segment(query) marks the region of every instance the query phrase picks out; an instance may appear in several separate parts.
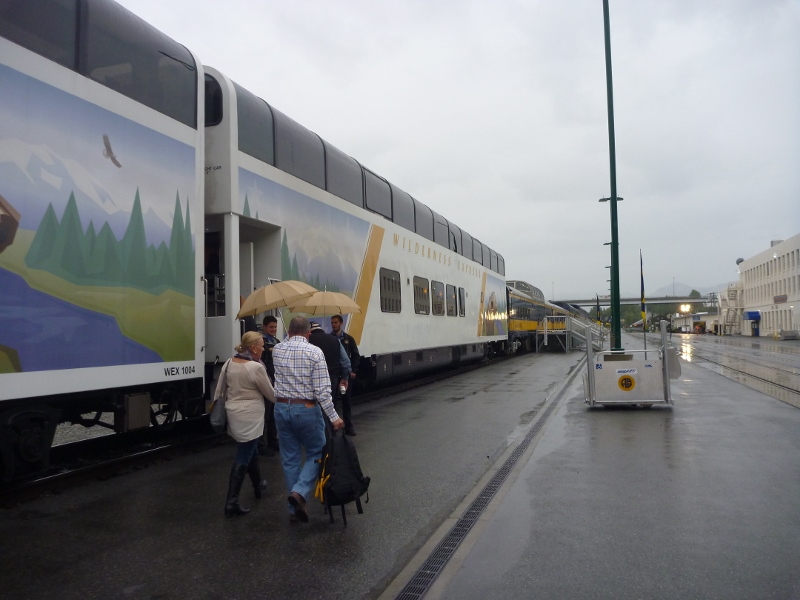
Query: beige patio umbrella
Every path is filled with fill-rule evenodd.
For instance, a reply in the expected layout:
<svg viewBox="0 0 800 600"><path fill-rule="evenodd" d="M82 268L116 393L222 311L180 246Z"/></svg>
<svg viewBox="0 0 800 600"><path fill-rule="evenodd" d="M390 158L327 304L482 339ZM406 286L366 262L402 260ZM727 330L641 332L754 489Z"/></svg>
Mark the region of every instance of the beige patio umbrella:
<svg viewBox="0 0 800 600"><path fill-rule="evenodd" d="M317 291L312 295L294 302L290 303L289 308L292 312L313 315L325 316L326 315L361 313L361 308L354 300L342 293L325 291Z"/></svg>
<svg viewBox="0 0 800 600"><path fill-rule="evenodd" d="M308 297L317 292L315 288L303 282L294 280L275 282L256 290L248 296L237 315L237 319L253 315L273 309L287 306L291 303Z"/></svg>

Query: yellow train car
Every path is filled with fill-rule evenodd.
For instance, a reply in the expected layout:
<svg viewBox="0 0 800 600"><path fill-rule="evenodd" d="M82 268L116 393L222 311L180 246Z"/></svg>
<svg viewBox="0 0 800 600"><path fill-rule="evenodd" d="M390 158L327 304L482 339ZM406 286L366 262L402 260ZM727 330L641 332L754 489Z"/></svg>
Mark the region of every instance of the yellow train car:
<svg viewBox="0 0 800 600"><path fill-rule="evenodd" d="M565 347L561 339L566 331L568 317L584 319L577 309L569 310L570 307L559 306L545 300L544 295L540 289L524 281L512 280L506 282L508 315L509 347L516 352L525 352L547 350L563 350Z"/></svg>

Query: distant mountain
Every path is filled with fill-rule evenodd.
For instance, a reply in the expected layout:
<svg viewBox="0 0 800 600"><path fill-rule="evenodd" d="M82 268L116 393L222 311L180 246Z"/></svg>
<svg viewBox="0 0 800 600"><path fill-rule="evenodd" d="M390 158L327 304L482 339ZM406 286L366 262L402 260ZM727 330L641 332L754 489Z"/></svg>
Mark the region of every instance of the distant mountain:
<svg viewBox="0 0 800 600"><path fill-rule="evenodd" d="M80 212L82 230L87 231L91 221L95 231L100 231L106 222L118 240L124 235L132 214L121 209L112 194L88 171L76 160L63 158L45 146L30 144L18 139L0 139L0 192L21 212L20 229L37 230L50 204L61 219L70 197L73 193ZM148 243L157 247L161 242L169 243L171 232L171 224L166 222L149 207L143 214ZM169 207L173 205L175 190L171 190L163 200ZM24 202L14 200L25 198Z"/></svg>

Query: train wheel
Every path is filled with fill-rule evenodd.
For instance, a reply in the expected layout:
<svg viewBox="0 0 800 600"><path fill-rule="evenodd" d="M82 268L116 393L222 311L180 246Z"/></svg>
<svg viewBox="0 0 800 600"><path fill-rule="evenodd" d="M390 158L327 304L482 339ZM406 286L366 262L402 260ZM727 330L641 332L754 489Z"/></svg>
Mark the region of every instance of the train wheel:
<svg viewBox="0 0 800 600"><path fill-rule="evenodd" d="M177 414L177 396L171 391L166 389L161 392L157 401L151 404L150 411L151 426L161 429L165 431L171 428L175 423Z"/></svg>
<svg viewBox="0 0 800 600"><path fill-rule="evenodd" d="M17 412L10 411L0 416L0 448L2 455L2 466L0 466L0 474L4 480L41 471L47 468L49 463L50 450L58 421L58 413L47 407L38 407Z"/></svg>

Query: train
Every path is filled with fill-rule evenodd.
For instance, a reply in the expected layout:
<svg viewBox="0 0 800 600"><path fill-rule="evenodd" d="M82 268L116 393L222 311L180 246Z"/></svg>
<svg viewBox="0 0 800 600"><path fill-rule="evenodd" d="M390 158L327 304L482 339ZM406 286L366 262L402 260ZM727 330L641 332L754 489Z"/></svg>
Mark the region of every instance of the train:
<svg viewBox="0 0 800 600"><path fill-rule="evenodd" d="M507 283L508 331L508 352L568 351L577 346L585 346L590 330L595 340L602 340L603 331L594 321L589 313L579 306L560 301L546 301L542 291L528 282L510 279Z"/></svg>
<svg viewBox="0 0 800 600"><path fill-rule="evenodd" d="M345 315L345 329L357 340L362 356L359 380L379 382L516 350L532 349L507 311L523 291L507 286L503 255L211 66L204 66L195 54L112 0L12 0L0 4L0 293L0 479L9 480L45 470L58 423L106 426L119 433L202 416L221 363L230 356L241 335L240 299L261 286L290 279L351 296L362 312ZM277 313L284 327L293 313L282 309ZM110 424L100 415L114 415Z"/></svg>

